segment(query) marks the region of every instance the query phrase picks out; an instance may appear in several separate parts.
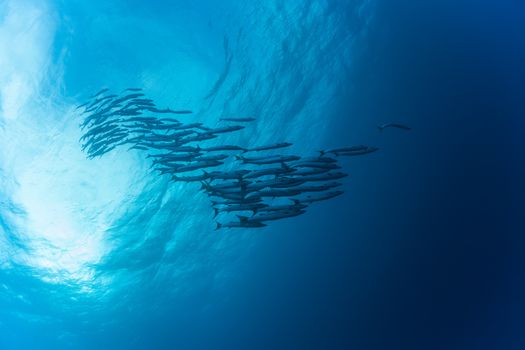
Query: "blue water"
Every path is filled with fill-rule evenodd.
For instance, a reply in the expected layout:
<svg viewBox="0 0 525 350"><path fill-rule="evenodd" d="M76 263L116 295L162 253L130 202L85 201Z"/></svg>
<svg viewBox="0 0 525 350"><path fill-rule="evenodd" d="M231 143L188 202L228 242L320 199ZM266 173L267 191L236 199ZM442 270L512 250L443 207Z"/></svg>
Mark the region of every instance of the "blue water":
<svg viewBox="0 0 525 350"><path fill-rule="evenodd" d="M525 199L523 138L525 107L525 10L518 1L385 1L371 0L157 1L3 0L0 9L0 349L525 349L525 260L523 256ZM227 143L254 145L285 141L294 142L293 153L307 154L326 148L363 144L380 147L379 152L343 161L350 176L344 180L345 195L319 204L300 217L275 222L265 229L216 231L208 199L196 186L174 183L150 170L150 164L138 153L119 149L91 161L79 148L81 116L75 107L104 86L116 91L133 86L143 87L158 105L193 110L197 120L215 127L220 117L257 116L257 121L243 132L224 136ZM393 121L411 125L412 131L389 130L380 133L375 125Z"/></svg>

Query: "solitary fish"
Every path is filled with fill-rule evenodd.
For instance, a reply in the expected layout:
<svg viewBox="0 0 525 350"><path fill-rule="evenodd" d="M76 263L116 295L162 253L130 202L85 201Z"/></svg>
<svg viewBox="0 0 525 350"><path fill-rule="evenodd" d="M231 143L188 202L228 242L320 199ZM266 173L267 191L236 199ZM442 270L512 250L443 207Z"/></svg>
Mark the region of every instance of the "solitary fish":
<svg viewBox="0 0 525 350"><path fill-rule="evenodd" d="M333 154L337 156L342 155L349 156L358 155L362 155L374 152L378 150L378 148L364 145L357 145L359 146L355 146L335 149L324 151L325 150L319 151L322 157L324 155L328 153L329 153Z"/></svg>
<svg viewBox="0 0 525 350"><path fill-rule="evenodd" d="M299 162L291 164L292 167L297 168L311 168L324 169L331 170L340 169L341 167L335 163L329 163L303 162Z"/></svg>
<svg viewBox="0 0 525 350"><path fill-rule="evenodd" d="M384 123L386 124L379 125L378 128L381 132L384 129L389 127L396 128L404 130L411 130L411 127L402 124L396 123Z"/></svg>
<svg viewBox="0 0 525 350"><path fill-rule="evenodd" d="M380 149L376 147L369 147L365 149L360 151L348 152L340 152L334 154L337 156L354 156L363 155L375 152Z"/></svg>

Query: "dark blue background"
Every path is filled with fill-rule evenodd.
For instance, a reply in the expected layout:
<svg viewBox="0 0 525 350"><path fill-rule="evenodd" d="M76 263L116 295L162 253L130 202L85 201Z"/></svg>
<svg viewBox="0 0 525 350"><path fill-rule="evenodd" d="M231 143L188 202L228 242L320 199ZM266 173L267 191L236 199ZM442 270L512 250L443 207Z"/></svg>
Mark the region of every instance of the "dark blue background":
<svg viewBox="0 0 525 350"><path fill-rule="evenodd" d="M209 311L209 319L186 323L189 332L203 333L201 338L189 335L180 345L187 346L233 348L332 349L525 349L525 321L524 190L523 137L525 109L525 11L519 1L383 1L360 53L358 62L340 99L340 116L332 126L334 144L364 142L381 146L381 153L349 161L350 176L346 196L319 206L319 210L303 219L277 225L261 242L257 251L247 257L245 274L238 278L230 302ZM377 131L375 125L392 120L406 122L415 129L409 133L397 130ZM359 130L364 138L347 140L348 130ZM160 340L170 332L156 329Z"/></svg>

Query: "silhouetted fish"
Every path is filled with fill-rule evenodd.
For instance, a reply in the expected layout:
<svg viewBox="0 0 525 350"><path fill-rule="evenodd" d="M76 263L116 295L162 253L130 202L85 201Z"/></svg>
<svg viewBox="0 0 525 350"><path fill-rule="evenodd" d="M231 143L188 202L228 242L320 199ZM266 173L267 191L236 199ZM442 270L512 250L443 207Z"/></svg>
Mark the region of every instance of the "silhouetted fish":
<svg viewBox="0 0 525 350"><path fill-rule="evenodd" d="M386 128L396 128L404 130L411 130L411 127L407 126L403 124L395 123L384 123L386 124L379 125L378 128L381 131Z"/></svg>
<svg viewBox="0 0 525 350"><path fill-rule="evenodd" d="M303 202L308 203L313 202L327 200L335 197L340 195L344 193L343 191L333 191L327 193L316 195L309 195L299 201Z"/></svg>
<svg viewBox="0 0 525 350"><path fill-rule="evenodd" d="M357 146L347 147L343 148L333 149L325 151L324 150L318 151L322 154L320 155L322 156L327 153L329 153L333 154L337 156L343 155L347 156L362 155L374 152L378 150L378 148L364 145L359 145Z"/></svg>
<svg viewBox="0 0 525 350"><path fill-rule="evenodd" d="M187 172L205 168L214 167L223 164L223 162L215 161L205 161L203 162L197 162L191 163L188 165L182 166L178 168L176 172L178 173L183 172Z"/></svg>
<svg viewBox="0 0 525 350"><path fill-rule="evenodd" d="M230 200L216 201L212 200L211 202L213 206L222 205L240 204L247 203L256 203L261 201L261 197L253 197L249 198L242 198L238 200L234 200L228 199Z"/></svg>
<svg viewBox="0 0 525 350"><path fill-rule="evenodd" d="M259 170L252 171L245 175L244 177L245 179L254 178L270 175L279 175L291 173L296 170L286 166L285 167L277 168L270 168Z"/></svg>
<svg viewBox="0 0 525 350"><path fill-rule="evenodd" d="M266 190L262 190L257 192L254 192L254 195L260 197L268 197L272 198L277 197L289 197L298 195L302 192L301 191L294 189L270 189ZM246 197L250 199L250 196Z"/></svg>
<svg viewBox="0 0 525 350"><path fill-rule="evenodd" d="M335 180L343 178L348 176L348 174L341 172L328 172L330 173L326 173L318 175L314 175L304 176L300 177L300 179L305 181L306 182L311 182L324 181Z"/></svg>
<svg viewBox="0 0 525 350"><path fill-rule="evenodd" d="M258 209L258 212L273 212L292 211L296 211L300 210L305 209L309 206L305 204L303 204L298 200L296 199L292 199L294 200L294 204L282 205L273 205Z"/></svg>
<svg viewBox="0 0 525 350"><path fill-rule="evenodd" d="M337 156L354 156L363 155L375 152L380 148L374 147L367 147L369 148L360 151L350 152L340 152L334 154Z"/></svg>
<svg viewBox="0 0 525 350"><path fill-rule="evenodd" d="M261 159L257 160L253 159L246 159L240 156L237 156L236 158L243 161L243 163L248 164L265 165L272 164L289 162L298 160L301 158L297 156L280 156L268 157L265 159Z"/></svg>
<svg viewBox="0 0 525 350"><path fill-rule="evenodd" d="M108 89L110 88L104 88L102 89L90 97L95 98L100 95L110 90Z"/></svg>
<svg viewBox="0 0 525 350"><path fill-rule="evenodd" d="M192 114L193 112L189 110L172 110L169 108L164 109L150 108L145 108L148 110L155 113L159 113L164 114L168 113L175 114Z"/></svg>
<svg viewBox="0 0 525 350"><path fill-rule="evenodd" d="M284 211L271 212L264 214L262 213L257 215L250 218L244 216L238 215L241 223L247 223L262 222L282 219L292 217L298 216L305 213L305 210L288 210Z"/></svg>
<svg viewBox="0 0 525 350"><path fill-rule="evenodd" d="M245 128L245 126L242 126L238 125L236 126L232 126L224 127L220 128L210 129L202 133L203 134L211 134L226 133L240 130Z"/></svg>
<svg viewBox="0 0 525 350"><path fill-rule="evenodd" d="M175 181L191 182L202 181L207 180L210 176L208 173L204 172L200 175L190 176L175 176L177 175L172 176L172 180Z"/></svg>
<svg viewBox="0 0 525 350"><path fill-rule="evenodd" d="M292 143L284 142L282 143L278 143L271 145L263 146L247 149L244 150L244 154L246 152L256 152L260 151L271 150L275 149L284 148L288 147L292 145Z"/></svg>
<svg viewBox="0 0 525 350"><path fill-rule="evenodd" d="M221 228L254 228L263 227L267 226L264 223L260 222L245 222L239 221L241 222L231 222L223 224L216 222L216 229L214 230L217 230Z"/></svg>
<svg viewBox="0 0 525 350"><path fill-rule="evenodd" d="M293 167L294 168L317 168L322 169L333 170L340 169L341 167L335 163L319 162L296 162L289 165Z"/></svg>
<svg viewBox="0 0 525 350"><path fill-rule="evenodd" d="M221 145L223 146L218 146L203 148L200 149L203 151L209 152L218 151L244 151L244 148L240 147L241 146L229 145Z"/></svg>
<svg viewBox="0 0 525 350"><path fill-rule="evenodd" d="M213 208L214 212L214 217L216 217L219 213L226 212L250 211L251 211L256 214L259 209L264 208L268 206L267 204L259 203L248 203L246 204L241 204L229 205L225 207L219 208Z"/></svg>

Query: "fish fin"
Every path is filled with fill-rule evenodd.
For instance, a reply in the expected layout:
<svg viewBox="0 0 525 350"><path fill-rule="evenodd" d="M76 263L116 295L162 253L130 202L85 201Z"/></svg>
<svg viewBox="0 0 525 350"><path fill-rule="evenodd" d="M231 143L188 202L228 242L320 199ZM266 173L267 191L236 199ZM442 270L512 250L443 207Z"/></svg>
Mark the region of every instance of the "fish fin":
<svg viewBox="0 0 525 350"><path fill-rule="evenodd" d="M301 204L300 200L296 199L290 198L294 203L296 205L300 205Z"/></svg>
<svg viewBox="0 0 525 350"><path fill-rule="evenodd" d="M384 126L379 125L376 127L380 130L378 131L383 131L384 127Z"/></svg>
<svg viewBox="0 0 525 350"><path fill-rule="evenodd" d="M235 155L235 159L240 161L244 161L244 157L243 157L240 155Z"/></svg>
<svg viewBox="0 0 525 350"><path fill-rule="evenodd" d="M321 157L325 155L327 152L324 150L319 150L321 151L317 151L319 152Z"/></svg>
<svg viewBox="0 0 525 350"><path fill-rule="evenodd" d="M213 208L214 212L214 218L216 218L219 213L219 210L217 208Z"/></svg>
<svg viewBox="0 0 525 350"><path fill-rule="evenodd" d="M217 230L221 228L222 228L222 224L218 222L216 222L216 226L215 230Z"/></svg>
<svg viewBox="0 0 525 350"><path fill-rule="evenodd" d="M248 221L249 218L245 216L241 215L237 215L237 216L240 221L240 222L244 222Z"/></svg>

